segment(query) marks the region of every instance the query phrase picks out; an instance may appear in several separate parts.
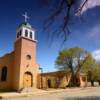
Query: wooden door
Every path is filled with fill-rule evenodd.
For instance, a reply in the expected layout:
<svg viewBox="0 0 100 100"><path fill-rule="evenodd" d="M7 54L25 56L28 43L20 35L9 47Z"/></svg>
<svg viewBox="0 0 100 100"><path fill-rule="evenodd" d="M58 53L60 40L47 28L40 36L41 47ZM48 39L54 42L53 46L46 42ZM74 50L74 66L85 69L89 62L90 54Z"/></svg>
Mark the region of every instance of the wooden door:
<svg viewBox="0 0 100 100"><path fill-rule="evenodd" d="M24 82L24 87L32 87L32 74L29 72L27 72L25 73L23 79L24 77L23 82L24 80L23 84Z"/></svg>

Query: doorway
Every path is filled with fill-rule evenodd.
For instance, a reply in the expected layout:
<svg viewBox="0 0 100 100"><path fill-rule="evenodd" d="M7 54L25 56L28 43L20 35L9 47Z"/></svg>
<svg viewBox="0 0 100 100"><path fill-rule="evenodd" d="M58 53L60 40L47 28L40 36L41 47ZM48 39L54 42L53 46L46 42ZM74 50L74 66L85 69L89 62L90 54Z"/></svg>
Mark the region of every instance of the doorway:
<svg viewBox="0 0 100 100"><path fill-rule="evenodd" d="M52 80L48 79L48 88L51 88L51 81Z"/></svg>
<svg viewBox="0 0 100 100"><path fill-rule="evenodd" d="M33 81L33 77L31 73L30 72L26 72L24 73L23 82L23 86L26 87L32 87L33 83L32 85Z"/></svg>

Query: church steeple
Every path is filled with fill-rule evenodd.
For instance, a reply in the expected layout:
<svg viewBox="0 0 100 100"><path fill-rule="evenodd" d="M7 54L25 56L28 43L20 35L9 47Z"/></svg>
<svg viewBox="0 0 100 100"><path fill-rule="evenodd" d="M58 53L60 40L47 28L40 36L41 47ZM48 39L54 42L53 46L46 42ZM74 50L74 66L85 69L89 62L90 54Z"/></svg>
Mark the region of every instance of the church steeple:
<svg viewBox="0 0 100 100"><path fill-rule="evenodd" d="M32 27L27 21L27 19L29 19L29 17L28 17L26 11L24 15L21 15L25 17L25 22L21 23L18 27L17 30L17 34L16 38L18 39L22 37L36 41L35 40L35 31Z"/></svg>
<svg viewBox="0 0 100 100"><path fill-rule="evenodd" d="M31 88L32 88L32 89L37 87L37 78L39 70L39 66L36 62L36 44L35 35L35 31L32 27L27 21L27 14L25 14L25 21L19 25L17 29L17 33L16 40L14 46L14 66L15 64L14 69L14 88L17 90L21 90L25 91L23 89L28 87Z"/></svg>

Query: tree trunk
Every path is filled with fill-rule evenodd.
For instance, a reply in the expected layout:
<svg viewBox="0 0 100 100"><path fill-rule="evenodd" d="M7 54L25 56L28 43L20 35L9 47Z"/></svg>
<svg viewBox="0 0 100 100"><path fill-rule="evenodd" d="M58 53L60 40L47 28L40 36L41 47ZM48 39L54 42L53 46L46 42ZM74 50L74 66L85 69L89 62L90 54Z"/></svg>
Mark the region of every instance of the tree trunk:
<svg viewBox="0 0 100 100"><path fill-rule="evenodd" d="M91 81L91 86L94 86L94 81Z"/></svg>
<svg viewBox="0 0 100 100"><path fill-rule="evenodd" d="M99 85L100 87L100 81L98 81Z"/></svg>
<svg viewBox="0 0 100 100"><path fill-rule="evenodd" d="M69 87L74 87L79 86L79 82L77 76L73 74L72 73L71 79L69 83Z"/></svg>

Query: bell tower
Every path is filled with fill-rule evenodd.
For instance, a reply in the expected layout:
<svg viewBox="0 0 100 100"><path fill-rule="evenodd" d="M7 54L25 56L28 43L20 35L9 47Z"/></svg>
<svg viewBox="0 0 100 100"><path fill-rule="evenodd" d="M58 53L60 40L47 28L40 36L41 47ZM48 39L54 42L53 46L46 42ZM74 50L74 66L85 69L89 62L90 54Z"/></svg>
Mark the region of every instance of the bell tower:
<svg viewBox="0 0 100 100"><path fill-rule="evenodd" d="M28 39L30 39L34 41L35 41L35 31L27 21L27 20L29 17L28 18L27 13L24 14L26 15L22 15L26 18L25 19L24 23L21 23L18 28L17 30L17 34L16 38L19 39L20 37L24 37Z"/></svg>
<svg viewBox="0 0 100 100"><path fill-rule="evenodd" d="M35 29L33 29L31 25L27 22L27 19L28 17L26 12L25 15L23 15L25 18L25 22L21 23L18 27L16 33L16 40L14 45L15 57L14 62L15 60L14 65L15 65L14 68L14 83L13 85L15 90L19 90L23 89L27 87L32 88L37 88L37 77L39 70L39 66L36 62L36 45L37 41L35 39Z"/></svg>

